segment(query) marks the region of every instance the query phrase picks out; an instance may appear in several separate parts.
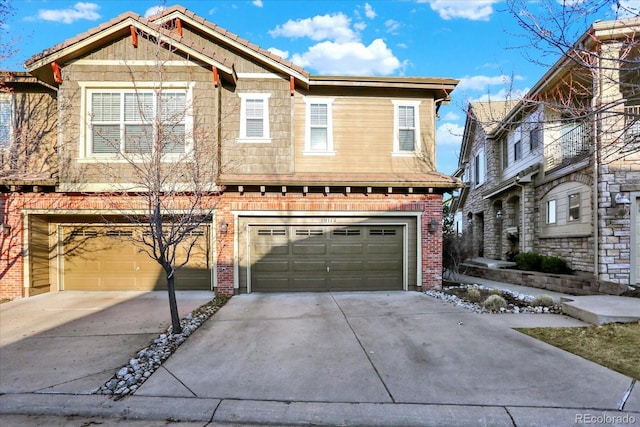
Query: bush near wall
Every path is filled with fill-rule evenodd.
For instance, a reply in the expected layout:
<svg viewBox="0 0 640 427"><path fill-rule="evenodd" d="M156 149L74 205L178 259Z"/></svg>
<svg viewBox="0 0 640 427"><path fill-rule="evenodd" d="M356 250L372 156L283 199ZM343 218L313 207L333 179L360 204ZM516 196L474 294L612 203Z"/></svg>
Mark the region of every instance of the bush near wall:
<svg viewBox="0 0 640 427"><path fill-rule="evenodd" d="M533 252L523 252L516 255L515 260L517 269L525 271L537 271L555 274L570 274L571 270L567 265L566 261L558 257L552 256L546 256Z"/></svg>

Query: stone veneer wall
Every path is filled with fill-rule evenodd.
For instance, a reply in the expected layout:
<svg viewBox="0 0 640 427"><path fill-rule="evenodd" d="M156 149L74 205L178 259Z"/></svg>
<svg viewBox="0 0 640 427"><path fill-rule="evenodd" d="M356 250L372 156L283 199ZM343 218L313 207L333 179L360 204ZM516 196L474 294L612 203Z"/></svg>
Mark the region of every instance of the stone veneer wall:
<svg viewBox="0 0 640 427"><path fill-rule="evenodd" d="M593 277L576 275L549 274L538 272L509 269L493 269L477 266L463 265L463 271L465 275L518 285L526 286L575 295L587 295L604 294L619 295L627 289L627 285L622 285L610 282L600 281L596 282Z"/></svg>

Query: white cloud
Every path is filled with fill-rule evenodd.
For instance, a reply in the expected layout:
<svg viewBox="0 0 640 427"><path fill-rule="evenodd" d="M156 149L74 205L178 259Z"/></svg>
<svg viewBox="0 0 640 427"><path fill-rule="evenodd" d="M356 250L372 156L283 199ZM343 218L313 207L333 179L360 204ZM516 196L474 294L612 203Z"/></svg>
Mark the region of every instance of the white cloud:
<svg viewBox="0 0 640 427"><path fill-rule="evenodd" d="M403 65L393 54L382 39L376 39L368 47L359 42L340 43L329 41L322 42L310 47L305 53L292 55L291 61L299 65L316 70L319 74L344 75L386 75L393 74Z"/></svg>
<svg viewBox="0 0 640 427"><path fill-rule="evenodd" d="M283 51L279 49L274 47L271 47L267 49L267 50L272 53L279 56L284 59L287 59L289 55L289 52L287 51Z"/></svg>
<svg viewBox="0 0 640 427"><path fill-rule="evenodd" d="M323 40L332 40L339 43L349 42L358 40L359 36L350 27L350 19L342 13L318 16L311 18L300 19L295 21L291 20L282 25L278 25L274 30L270 30L269 34L275 37L281 36L285 37L294 38L308 37L312 40L318 41Z"/></svg>
<svg viewBox="0 0 640 427"><path fill-rule="evenodd" d="M503 88L495 92L488 91L490 92L483 94L477 98L470 101L472 102L502 101L505 100L519 100L528 92L530 88L516 89Z"/></svg>
<svg viewBox="0 0 640 427"><path fill-rule="evenodd" d="M432 10L438 13L441 18L445 20L449 20L458 18L476 21L488 21L494 11L492 5L501 0L476 0L472 1L466 0L419 0L420 3L429 3Z"/></svg>
<svg viewBox="0 0 640 427"><path fill-rule="evenodd" d="M376 13L373 9L373 8L369 3L365 3L365 7L364 5L365 11L365 16L370 19L371 19L375 18L377 14Z"/></svg>
<svg viewBox="0 0 640 427"><path fill-rule="evenodd" d="M455 121L460 120L461 117L459 115L452 111L448 111L443 117L443 120L448 121Z"/></svg>
<svg viewBox="0 0 640 427"><path fill-rule="evenodd" d="M72 8L58 9L42 9L38 10L38 18L44 20L49 21L62 22L68 24L72 23L78 20L87 20L94 21L100 19L101 15L97 11L100 7L97 3L77 2Z"/></svg>
<svg viewBox="0 0 640 427"><path fill-rule="evenodd" d="M436 140L438 145L459 146L464 132L464 127L457 123L445 122L437 127L436 134Z"/></svg>
<svg viewBox="0 0 640 427"><path fill-rule="evenodd" d="M486 91L490 86L507 85L511 80L509 76L502 74L504 75L490 76L481 75L473 76L467 76L460 78L460 81L456 88L457 91L467 90L468 91Z"/></svg>
<svg viewBox="0 0 640 427"><path fill-rule="evenodd" d="M390 20L385 21L385 25L387 32L392 33L396 33L396 31L400 28L401 24L399 22L392 19L388 19Z"/></svg>
<svg viewBox="0 0 640 427"><path fill-rule="evenodd" d="M156 5L158 6L153 6L147 9L144 14L144 17L147 18L156 14L159 13L165 9L165 7L160 5Z"/></svg>
<svg viewBox="0 0 640 427"><path fill-rule="evenodd" d="M358 22L353 25L353 26L355 30L360 32L364 30L366 27L367 26L365 22Z"/></svg>
<svg viewBox="0 0 640 427"><path fill-rule="evenodd" d="M252 4L257 7L261 8L263 7L263 3L262 0L253 0Z"/></svg>

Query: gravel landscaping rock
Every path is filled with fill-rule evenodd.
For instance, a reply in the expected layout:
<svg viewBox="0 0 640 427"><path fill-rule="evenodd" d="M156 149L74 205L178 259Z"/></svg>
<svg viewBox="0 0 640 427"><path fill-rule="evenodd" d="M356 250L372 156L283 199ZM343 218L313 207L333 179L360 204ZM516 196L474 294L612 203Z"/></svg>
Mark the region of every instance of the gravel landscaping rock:
<svg viewBox="0 0 640 427"><path fill-rule="evenodd" d="M462 284L455 287L444 287L443 290L427 290L424 293L430 296L441 299L460 307L479 313L513 313L540 314L551 313L558 314L562 313L561 305L555 305L551 307L533 306L532 304L535 298L533 296L519 293L504 289L500 289L502 294L510 296L513 302L508 304L508 306L497 311L490 311L486 309L479 304L464 299L448 291L455 289L475 289L488 291L492 289L481 285L473 284L468 285Z"/></svg>
<svg viewBox="0 0 640 427"><path fill-rule="evenodd" d="M172 334L172 325L148 346L138 351L128 364L117 371L111 378L93 394L112 395L118 399L134 393L169 356L199 327L224 305L230 299L226 297L217 297L195 310L180 320L182 334Z"/></svg>

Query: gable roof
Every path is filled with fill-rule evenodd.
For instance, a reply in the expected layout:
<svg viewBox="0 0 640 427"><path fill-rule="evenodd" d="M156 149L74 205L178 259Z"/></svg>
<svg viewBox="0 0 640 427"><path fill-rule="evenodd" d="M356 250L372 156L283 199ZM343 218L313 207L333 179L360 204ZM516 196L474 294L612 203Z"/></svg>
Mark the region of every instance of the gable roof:
<svg viewBox="0 0 640 427"><path fill-rule="evenodd" d="M470 156L473 143L473 138L472 129L477 126L487 135L491 135L501 125L502 121L520 101L512 100L497 101L469 102L467 109L467 113L462 141L458 164L460 170L455 172L461 174L465 172L462 166Z"/></svg>
<svg viewBox="0 0 640 427"><path fill-rule="evenodd" d="M53 62L65 63L83 55L101 45L130 33L130 26L142 32L159 38L178 50L188 54L193 58L217 68L231 80L236 81L237 77L233 64L229 61L221 57L214 52L185 39L169 30L142 17L131 12L126 12L96 27L65 41L31 57L24 63L27 70L41 80L49 84L55 85L50 65Z"/></svg>
<svg viewBox="0 0 640 427"><path fill-rule="evenodd" d="M242 52L252 57L270 68L291 76L304 83L308 83L309 73L299 66L230 32L223 28L199 16L178 4L167 8L154 15L149 18L150 21L159 24L163 24L174 19L180 19L185 23L204 32L210 36L235 50Z"/></svg>

